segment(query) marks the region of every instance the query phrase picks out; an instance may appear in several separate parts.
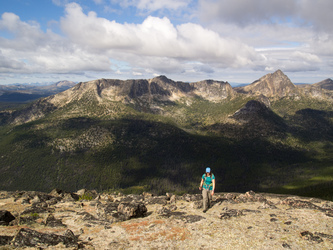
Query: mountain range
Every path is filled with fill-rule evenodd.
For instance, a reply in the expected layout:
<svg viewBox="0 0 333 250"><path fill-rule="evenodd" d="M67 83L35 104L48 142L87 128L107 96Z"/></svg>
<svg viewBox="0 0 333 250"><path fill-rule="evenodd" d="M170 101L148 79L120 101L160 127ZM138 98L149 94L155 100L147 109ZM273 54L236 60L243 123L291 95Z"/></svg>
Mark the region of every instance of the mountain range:
<svg viewBox="0 0 333 250"><path fill-rule="evenodd" d="M50 96L66 90L77 84L71 81L63 80L65 81L60 81L53 84L43 86L37 85L18 84L4 85L0 85L0 102L18 102L22 103L31 101L35 100L39 98Z"/></svg>
<svg viewBox="0 0 333 250"><path fill-rule="evenodd" d="M261 78L246 86L233 88L228 82L211 80L188 83L174 81L162 75L151 79L129 80L103 79L79 83L64 91L16 108L7 109L0 112L0 136L1 140L0 189L9 190L19 189L48 191L56 187L68 190L76 190L83 188L102 190L152 190L157 193L170 192L196 192L202 172L209 165L217 177L217 189L221 191L234 191L243 192L247 190L294 193L332 199L331 191L333 180L333 131L332 127L333 103L332 79L310 85L294 85L282 71L278 70Z"/></svg>

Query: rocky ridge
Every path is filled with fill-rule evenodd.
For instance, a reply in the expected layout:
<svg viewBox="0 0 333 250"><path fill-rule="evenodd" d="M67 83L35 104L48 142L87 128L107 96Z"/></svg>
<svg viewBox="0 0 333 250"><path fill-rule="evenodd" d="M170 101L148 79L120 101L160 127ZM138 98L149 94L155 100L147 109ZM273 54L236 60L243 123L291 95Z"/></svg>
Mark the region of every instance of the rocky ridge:
<svg viewBox="0 0 333 250"><path fill-rule="evenodd" d="M270 100L274 100L289 97L299 99L303 96L324 100L333 101L333 94L329 86L333 85L329 80L316 84L302 87L294 85L286 75L280 69L275 72L268 74L255 81L251 84L246 86L233 88L228 82L211 80L206 80L193 83L174 81L164 76L157 77L150 79L125 80L109 79L100 79L87 82L80 82L73 87L60 93L44 98L40 99L23 110L13 112L9 111L1 112L0 117L5 123L20 124L39 119L50 113L67 106L81 101L84 105L88 106L105 105L105 110L115 102L134 106L137 110L150 113L163 114L163 106L173 104L180 102L191 105L193 98L200 98L209 102L216 103L234 99L241 96L245 98L250 97L262 102L264 96L265 100L264 104L269 107L266 102Z"/></svg>
<svg viewBox="0 0 333 250"><path fill-rule="evenodd" d="M293 95L297 93L297 88L290 80L281 70L277 70L276 72L268 74L253 82L252 84L242 87L234 88L240 93L255 95L263 95L267 97L276 97L281 98L286 96Z"/></svg>
<svg viewBox="0 0 333 250"><path fill-rule="evenodd" d="M273 100L276 99L293 97L299 99L303 96L324 100L333 100L333 95L331 91L333 88L331 79L327 79L321 82L312 85L308 84L300 85L294 85L288 77L281 70L277 70L276 72L268 74L253 82L252 84L241 87L234 88L235 91L242 94L253 96L264 96Z"/></svg>
<svg viewBox="0 0 333 250"><path fill-rule="evenodd" d="M93 249L144 249L150 248L171 249L187 249L191 248L212 249L246 248L255 249L331 249L333 245L333 202L310 198L268 194L258 194L251 191L244 193L219 193L214 195L212 206L206 213L202 213L202 198L200 194L185 194L181 196L170 194L158 196L148 193L137 195L107 194L82 189L76 193L69 193L54 189L51 193L16 191L18 192L0 192L0 246L10 249L22 249L28 247L43 249L58 249L63 248L76 249L80 248Z"/></svg>
<svg viewBox="0 0 333 250"><path fill-rule="evenodd" d="M333 80L329 78L327 79L326 79L317 83L313 84L314 86L329 90L333 90Z"/></svg>

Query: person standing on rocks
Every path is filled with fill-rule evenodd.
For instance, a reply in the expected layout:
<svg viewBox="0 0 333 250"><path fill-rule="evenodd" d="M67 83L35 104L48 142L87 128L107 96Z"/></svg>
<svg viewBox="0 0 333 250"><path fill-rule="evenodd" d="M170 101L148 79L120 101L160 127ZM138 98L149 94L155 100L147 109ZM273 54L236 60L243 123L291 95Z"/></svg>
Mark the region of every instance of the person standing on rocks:
<svg viewBox="0 0 333 250"><path fill-rule="evenodd" d="M205 213L211 205L212 197L214 195L215 187L215 178L214 174L211 173L211 170L208 166L206 169L206 173L202 175L201 184L200 182L199 190L202 190L203 202L203 212Z"/></svg>

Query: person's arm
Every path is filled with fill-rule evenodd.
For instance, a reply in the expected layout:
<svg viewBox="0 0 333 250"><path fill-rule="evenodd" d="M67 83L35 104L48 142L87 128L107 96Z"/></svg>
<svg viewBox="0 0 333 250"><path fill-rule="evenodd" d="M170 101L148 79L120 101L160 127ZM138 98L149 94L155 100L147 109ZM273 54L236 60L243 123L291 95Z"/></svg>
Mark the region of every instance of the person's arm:
<svg viewBox="0 0 333 250"><path fill-rule="evenodd" d="M199 190L202 190L203 182L205 180L201 179L201 184L200 182Z"/></svg>
<svg viewBox="0 0 333 250"><path fill-rule="evenodd" d="M213 186L212 193L210 194L214 195L215 189L215 179L212 180Z"/></svg>

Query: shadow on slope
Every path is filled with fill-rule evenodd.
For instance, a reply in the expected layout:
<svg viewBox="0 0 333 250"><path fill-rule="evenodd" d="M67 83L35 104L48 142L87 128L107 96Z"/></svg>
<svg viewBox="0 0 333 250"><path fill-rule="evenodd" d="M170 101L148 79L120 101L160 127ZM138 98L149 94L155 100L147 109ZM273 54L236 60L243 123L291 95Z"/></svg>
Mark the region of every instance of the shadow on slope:
<svg viewBox="0 0 333 250"><path fill-rule="evenodd" d="M170 124L159 122L136 119L128 119L104 121L81 118L71 119L61 121L50 128L46 126L35 129L36 125L40 123L34 122L15 127L12 131L1 133L1 146L2 158L0 169L0 189L9 190L15 190L19 189L30 190L50 191L55 187L72 191L84 188L101 190L125 188L133 186L147 186L151 190L157 193L174 192L179 191L196 192L205 167L210 166L217 178L217 191L236 191L243 192L251 189L258 190L267 173L267 169L278 168L287 175L287 169L295 163L301 164L310 160L303 151L299 151L282 145L272 143L263 138L254 138L239 140L216 136L201 136L190 134ZM71 144L73 137L80 137L91 129L103 132L102 137L110 136L111 140L102 147L94 147L99 141L79 141L80 148L66 151L61 151L54 142L59 139L59 135L63 135L63 140ZM282 172L270 175L278 179Z"/></svg>
<svg viewBox="0 0 333 250"><path fill-rule="evenodd" d="M327 140L333 142L333 124L332 120L333 116L333 111L325 111L312 109L308 109L304 109L297 111L294 115L290 117L291 128L291 132L296 136L302 140L306 142Z"/></svg>

